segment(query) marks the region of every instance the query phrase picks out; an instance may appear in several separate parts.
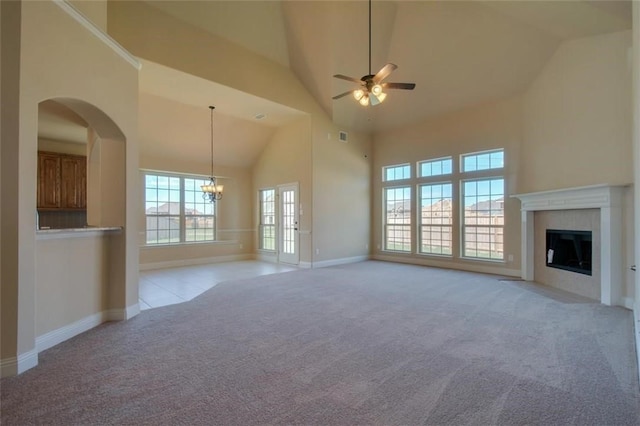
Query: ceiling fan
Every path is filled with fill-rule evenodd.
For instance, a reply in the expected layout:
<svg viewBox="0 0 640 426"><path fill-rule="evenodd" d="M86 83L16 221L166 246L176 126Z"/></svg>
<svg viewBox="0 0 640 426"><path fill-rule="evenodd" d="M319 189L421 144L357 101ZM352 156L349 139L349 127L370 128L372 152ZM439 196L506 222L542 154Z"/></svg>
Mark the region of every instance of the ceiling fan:
<svg viewBox="0 0 640 426"><path fill-rule="evenodd" d="M360 87L343 93L333 97L332 99L339 99L353 93L354 98L363 106L380 104L386 98L386 94L383 89L395 89L412 90L416 87L414 83L399 83L383 82L398 66L392 63L388 63L381 68L375 75L371 73L371 0L369 0L369 74L358 79L340 74L333 75L333 77L359 84Z"/></svg>

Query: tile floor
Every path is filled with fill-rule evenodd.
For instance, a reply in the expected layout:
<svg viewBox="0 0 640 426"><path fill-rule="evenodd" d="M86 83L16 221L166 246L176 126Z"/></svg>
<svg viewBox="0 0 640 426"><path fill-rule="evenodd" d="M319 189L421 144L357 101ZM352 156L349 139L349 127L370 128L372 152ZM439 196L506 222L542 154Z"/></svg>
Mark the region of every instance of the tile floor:
<svg viewBox="0 0 640 426"><path fill-rule="evenodd" d="M205 291L224 281L249 278L264 275L290 271L299 269L295 266L257 261L239 261L231 262L144 271L140 271L139 288L139 297L140 309L144 310L191 300Z"/></svg>

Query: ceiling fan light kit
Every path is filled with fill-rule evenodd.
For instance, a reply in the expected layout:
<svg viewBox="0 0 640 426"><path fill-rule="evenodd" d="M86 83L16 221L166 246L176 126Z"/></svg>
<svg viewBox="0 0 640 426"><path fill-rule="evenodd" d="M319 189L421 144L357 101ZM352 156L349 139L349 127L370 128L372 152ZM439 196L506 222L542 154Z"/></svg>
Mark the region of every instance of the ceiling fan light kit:
<svg viewBox="0 0 640 426"><path fill-rule="evenodd" d="M391 89L412 90L416 87L414 83L383 83L382 81L392 73L398 67L394 64L388 63L379 71L374 76L371 72L371 0L369 0L369 73L358 80L352 77L340 74L336 74L332 77L360 84L360 88L354 89L333 97L334 101L350 94L363 106L368 106L369 104L373 106L380 104L385 100L387 95L383 89Z"/></svg>

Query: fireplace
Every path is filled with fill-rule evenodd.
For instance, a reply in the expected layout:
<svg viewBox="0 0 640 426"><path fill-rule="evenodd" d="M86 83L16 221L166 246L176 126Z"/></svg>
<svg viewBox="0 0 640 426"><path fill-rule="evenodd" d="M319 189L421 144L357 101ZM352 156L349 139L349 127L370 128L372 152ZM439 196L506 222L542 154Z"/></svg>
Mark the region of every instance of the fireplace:
<svg viewBox="0 0 640 426"><path fill-rule="evenodd" d="M592 231L586 231L568 230L546 229L546 266L587 275L592 275Z"/></svg>
<svg viewBox="0 0 640 426"><path fill-rule="evenodd" d="M602 304L626 306L623 295L622 235L623 219L622 210L624 185L615 186L609 185L594 185L590 186L512 195L521 200L522 237L521 256L522 254L521 276L524 280L533 281L538 273L534 274L535 264L534 259L537 252L534 242L535 238L534 213L558 211L594 209L598 212L598 229L593 229L593 254L592 276L571 274L586 279L598 281L599 299ZM543 229L582 229L579 227L550 225ZM552 268L547 268L543 261L542 270L562 272ZM541 250L543 257L545 248L542 244ZM545 245L543 232L541 243ZM597 247L595 239L596 234L598 242Z"/></svg>

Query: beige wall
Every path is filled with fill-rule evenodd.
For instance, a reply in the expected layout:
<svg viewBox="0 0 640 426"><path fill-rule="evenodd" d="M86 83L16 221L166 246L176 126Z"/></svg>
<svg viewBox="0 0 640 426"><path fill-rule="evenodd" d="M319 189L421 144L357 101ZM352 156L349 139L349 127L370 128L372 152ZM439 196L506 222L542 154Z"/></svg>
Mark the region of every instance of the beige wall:
<svg viewBox="0 0 640 426"><path fill-rule="evenodd" d="M524 132L521 159L522 169L517 192L523 193L600 184L629 184L633 182L632 137L633 127L631 87L632 81L629 51L632 43L630 31L573 40L562 44L524 96ZM622 243L625 285L623 296L634 299L634 275L627 267L634 264L633 219L633 188L625 191L623 209L623 239Z"/></svg>
<svg viewBox="0 0 640 426"><path fill-rule="evenodd" d="M351 129L338 129L318 104L289 69L228 41L187 25L143 3L125 2L110 2L108 7L109 31L118 41L135 54L145 59L189 73L244 92L267 99L310 114L305 125L304 135L288 126L278 131L255 164L253 175L254 186L252 200L255 230L255 191L261 187L285 183L299 182L303 214L301 218L301 262L309 265L317 259L326 260L366 255L368 245L370 192L363 188L368 188L368 163L363 159L369 142L366 138L354 136L353 142L344 147L336 143L338 131ZM345 217L344 209L335 207L336 201L350 201L351 208ZM350 168L346 173L336 168L338 163ZM295 151L287 152L282 145L291 146ZM315 255L314 246L318 244L319 255ZM322 214L311 217L319 208ZM300 157L292 159L293 153L300 153ZM327 140L327 134L333 134L333 140Z"/></svg>
<svg viewBox="0 0 640 426"><path fill-rule="evenodd" d="M453 155L456 162L458 154L500 147L505 147L507 197L513 194L605 183L622 185L633 181L633 165L631 159L631 77L627 50L631 46L630 31L591 37L566 42L562 45L523 96L442 116L396 130L375 135L374 140L372 231L375 255L383 255L375 249L382 244L381 215L381 166ZM493 272L514 273L520 268L520 224L519 201L507 198L505 206L505 247L506 263L493 265ZM454 256L452 260L404 255L392 256L398 260L487 271L477 263L469 263ZM625 206L625 217L632 217L630 201ZM627 242L621 242L627 253L631 248ZM459 239L454 225L454 242ZM511 253L515 261L507 261Z"/></svg>
<svg viewBox="0 0 640 426"><path fill-rule="evenodd" d="M100 235L82 236L82 237L46 239L39 238L36 243L36 256L38 260L36 264L36 336L40 337L45 334L104 311L108 308L107 291L109 282L108 257L108 249L109 239Z"/></svg>
<svg viewBox="0 0 640 426"><path fill-rule="evenodd" d="M1 226L0 230L2 255L0 259L1 270L0 285L1 320L0 347L0 356L2 360L10 359L16 356L18 345L28 350L35 335L18 335L17 323L19 318L18 289L18 281L21 277L18 267L20 242L18 233L19 207L17 202L19 192L18 177L20 170L18 166L20 156L19 143L20 132L19 117L20 93L20 50L21 36L20 32L21 14L21 5L17 2L0 2L1 65L1 76L2 80L0 96L2 101L0 130L1 142L0 146L1 172ZM26 307L27 311L26 319L34 315L33 308ZM27 290L27 297L33 297L33 290Z"/></svg>
<svg viewBox="0 0 640 426"><path fill-rule="evenodd" d="M107 31L107 0L68 0L75 8L83 14L96 25L105 32Z"/></svg>
<svg viewBox="0 0 640 426"><path fill-rule="evenodd" d="M178 70L266 99L306 112L321 111L319 106L291 71L282 65L266 58L225 39L184 23L143 2L113 1L108 3L108 28L109 34L136 56Z"/></svg>
<svg viewBox="0 0 640 426"><path fill-rule="evenodd" d="M300 206L302 210L300 217L300 261L310 263L312 259L311 249L312 245L311 234L313 225L312 182L311 123L308 116L277 130L253 167L252 176L252 192L251 196L254 201L253 228L257 230L258 224L257 199L259 189L274 188L280 185L298 182L299 188ZM254 239L257 248L257 233Z"/></svg>
<svg viewBox="0 0 640 426"><path fill-rule="evenodd" d="M606 183L611 184L627 184L633 181L632 145L631 140L632 125L631 104L631 69L627 54L631 44L631 31L579 39L563 43L528 90L524 98L524 141L521 154L522 169L518 192L522 193Z"/></svg>
<svg viewBox="0 0 640 426"><path fill-rule="evenodd" d="M354 260L368 256L370 251L371 209L371 139L369 135L338 128L322 115L315 115L313 123L313 260L314 265L329 264L333 261ZM339 130L348 131L348 139L346 143L339 140Z"/></svg>
<svg viewBox="0 0 640 426"><path fill-rule="evenodd" d="M374 135L373 154L372 183L373 190L372 221L373 253L377 256L384 256L399 261L499 273L517 274L520 267L520 206L518 201L509 197L518 185L518 175L520 167L519 154L522 136L522 102L520 97L509 99L449 114L391 131ZM396 254L381 251L383 245L382 222L382 167L402 163L411 163L415 174L416 161L452 156L456 171L460 154L487 150L496 148L504 148L505 152L505 258L506 262L480 262L461 259L455 245L453 258L418 255ZM453 225L453 243L460 240L456 224ZM462 177L457 171L452 177L456 181ZM412 179L409 184L414 188L419 181ZM508 261L508 255L513 255L513 261ZM496 175L489 171L488 176ZM411 234L417 236L417 230Z"/></svg>
<svg viewBox="0 0 640 426"><path fill-rule="evenodd" d="M20 9L22 16L19 37L21 43L20 77L13 80L11 86L19 84L20 102L13 104L19 113L12 124L18 123L13 146L15 163L11 170L3 170L3 181L9 177L16 183L8 192L3 185L2 198L12 200L15 207L7 215L3 214L2 253L6 249L17 253L15 264L3 266L2 292L17 310L17 315L2 321L3 348L2 359L15 357L28 363L38 362L35 351L36 323L36 268L37 264L35 232L38 106L42 100L54 99L71 108L104 136L126 140L126 176L137 176L137 103L138 81L137 69L88 31L53 2L25 2L11 5ZM127 207L124 230L120 239L118 258L111 261L119 266L111 270L110 297L114 304L110 309L120 309L126 317L138 303L137 275L138 257L137 244L137 223L134 209L139 199L139 187L128 186L124 195ZM11 235L4 232L4 227L13 227L16 231ZM12 188L17 189L20 196L13 197ZM46 64L46 78L43 78L43 64ZM4 65L6 52L2 49ZM3 162L5 141L3 137ZM14 337L17 329L17 342Z"/></svg>

